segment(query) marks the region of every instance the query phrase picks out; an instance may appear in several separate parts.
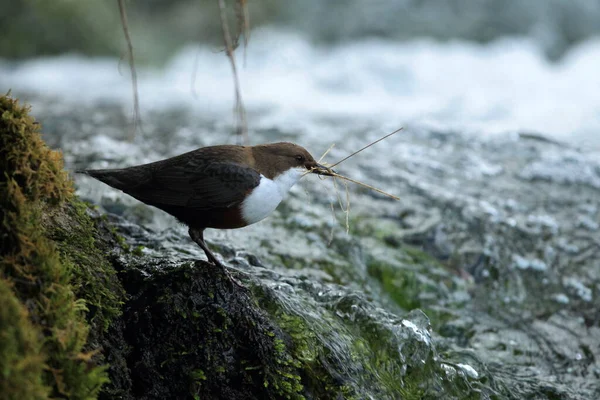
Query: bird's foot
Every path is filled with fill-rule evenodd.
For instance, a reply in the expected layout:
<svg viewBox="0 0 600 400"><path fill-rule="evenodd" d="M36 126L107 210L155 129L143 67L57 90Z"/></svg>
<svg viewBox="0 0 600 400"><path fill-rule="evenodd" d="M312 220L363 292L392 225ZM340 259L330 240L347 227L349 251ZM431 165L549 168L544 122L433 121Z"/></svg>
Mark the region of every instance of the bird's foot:
<svg viewBox="0 0 600 400"><path fill-rule="evenodd" d="M235 285L241 289L246 290L248 290L248 288L236 279L233 276L226 266L225 266L215 258L211 259L208 260L214 265L222 270L230 281Z"/></svg>
<svg viewBox="0 0 600 400"><path fill-rule="evenodd" d="M245 286L235 279L224 265L220 262L216 258L206 245L203 238L203 229L189 228L189 234L192 240L200 246L204 251L208 259L208 261L222 270L231 282L240 288L245 290L249 290Z"/></svg>

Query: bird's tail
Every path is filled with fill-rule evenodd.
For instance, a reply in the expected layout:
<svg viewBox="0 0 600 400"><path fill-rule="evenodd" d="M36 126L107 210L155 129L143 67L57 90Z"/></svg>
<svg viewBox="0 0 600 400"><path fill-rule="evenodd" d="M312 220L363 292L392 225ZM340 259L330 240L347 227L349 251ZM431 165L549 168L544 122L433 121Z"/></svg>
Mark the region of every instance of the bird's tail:
<svg viewBox="0 0 600 400"><path fill-rule="evenodd" d="M130 169L97 169L95 170L76 170L75 173L85 174L105 183L110 186L124 191L128 191L138 185L140 182L139 178L135 172Z"/></svg>

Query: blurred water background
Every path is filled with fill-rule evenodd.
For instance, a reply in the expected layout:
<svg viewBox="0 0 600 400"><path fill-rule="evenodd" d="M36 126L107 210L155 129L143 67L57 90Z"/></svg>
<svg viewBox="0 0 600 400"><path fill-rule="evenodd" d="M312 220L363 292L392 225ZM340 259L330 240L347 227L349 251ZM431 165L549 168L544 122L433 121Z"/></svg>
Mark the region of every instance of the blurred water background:
<svg viewBox="0 0 600 400"><path fill-rule="evenodd" d="M600 145L600 22L600 2L595 0L536 0L436 1L432 0L320 1L287 2L271 1L249 1L252 32L246 56L238 49L243 99L249 112L249 130L278 125L294 130L308 129L323 118L340 120L340 124L392 127L415 123L483 134L525 132L545 135L580 146L596 148ZM127 118L132 108L130 80L124 53L125 46L116 2L97 1L79 2L60 0L51 2L30 0L21 2L0 1L0 21L4 31L0 43L0 88L33 103L90 104L106 101L120 103ZM141 113L167 108L186 109L233 126L233 82L228 62L223 51L217 2L151 0L128 2L129 21L140 78ZM231 11L231 23L235 26L235 14Z"/></svg>

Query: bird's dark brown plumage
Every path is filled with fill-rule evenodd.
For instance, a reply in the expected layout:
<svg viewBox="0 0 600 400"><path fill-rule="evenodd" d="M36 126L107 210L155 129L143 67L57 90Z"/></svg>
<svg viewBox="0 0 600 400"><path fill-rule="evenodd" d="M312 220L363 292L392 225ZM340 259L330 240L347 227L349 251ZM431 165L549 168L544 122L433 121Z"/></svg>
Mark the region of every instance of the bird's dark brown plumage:
<svg viewBox="0 0 600 400"><path fill-rule="evenodd" d="M246 198L260 183L262 175L271 180L290 168L304 167L318 174L327 175L327 169L319 165L303 147L290 143L276 143L267 145L249 146L221 145L201 148L175 157L147 164L119 169L105 169L80 171L124 192L145 203L166 211L188 226L191 238L202 247L210 261L218 265L221 265L207 247L203 238L203 232L205 228L229 229L242 227L248 224L241 215L242 204Z"/></svg>
<svg viewBox="0 0 600 400"><path fill-rule="evenodd" d="M254 169L243 165L239 155L239 146L218 146L203 148L168 159L147 164L120 169L96 170L83 171L87 174L103 182L128 194L145 203L166 211L190 227L201 228L234 228L245 226L241 221L229 227L224 225L237 217L230 214L237 214L231 210L243 202L247 193L256 187L260 181L260 173ZM227 159L227 162L215 162L214 159Z"/></svg>

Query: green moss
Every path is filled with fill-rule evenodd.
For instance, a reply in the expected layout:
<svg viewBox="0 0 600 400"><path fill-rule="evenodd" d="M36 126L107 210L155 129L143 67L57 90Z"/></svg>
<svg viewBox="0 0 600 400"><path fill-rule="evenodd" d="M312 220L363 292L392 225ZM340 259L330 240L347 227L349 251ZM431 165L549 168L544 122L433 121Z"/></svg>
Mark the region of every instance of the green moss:
<svg viewBox="0 0 600 400"><path fill-rule="evenodd" d="M425 265L431 265L435 267L441 267L440 262L433 257L422 250L416 247L407 245L403 245L402 248L404 254L403 258L412 264Z"/></svg>
<svg viewBox="0 0 600 400"><path fill-rule="evenodd" d="M459 395L467 391L452 388L452 384L444 381L444 374L435 358L435 351L429 342L420 339L418 334L413 335L408 327L401 338L398 331L403 327L364 313L367 300L358 296L342 297L330 303L324 299L320 299L329 305L315 304L310 300L303 306L298 307L266 292L257 291L256 295L261 305L290 339L284 342L276 341L276 351L292 358L285 364L294 368L293 376L288 376L290 382L296 381L304 387L300 393L308 398L331 399L361 399L369 395L384 399L416 399L433 398L437 385L448 385L448 394L455 390ZM418 321L422 317L423 330L428 325L427 318L420 311L406 317L410 321ZM298 296L294 301L303 301ZM264 383L272 385L268 380Z"/></svg>
<svg viewBox="0 0 600 400"><path fill-rule="evenodd" d="M44 211L62 207L73 198L72 183L63 168L61 154L46 147L39 134L39 125L28 115L29 109L18 105L17 101L7 96L1 96L0 101L0 203L0 222L4 231L0 238L0 279L11 286L14 294L22 304L27 304L28 316L32 329L41 334L31 337L31 348L40 348L40 355L45 361L40 379L44 386L49 387L51 396L84 399L96 397L102 384L108 380L105 368L97 366L91 359L93 353L84 352L89 329L85 319L86 301L77 298L72 284L77 274L73 263L63 261L54 242L46 237L42 227ZM2 358L1 371L10 370L10 355ZM9 326L25 328L21 318L14 317Z"/></svg>
<svg viewBox="0 0 600 400"><path fill-rule="evenodd" d="M99 219L93 219L90 215L90 206L74 197L72 200L45 212L43 224L45 235L56 243L61 257L62 263L72 271L72 277L71 284L77 296L86 301L88 322L106 332L111 321L120 315L124 293L117 279L114 269L107 259L106 254L115 247L123 249L118 241L119 236L115 235L105 239L103 244L102 239L98 232L97 224L106 222ZM116 239L118 243L110 243Z"/></svg>
<svg viewBox="0 0 600 400"><path fill-rule="evenodd" d="M8 280L0 279L0 339L0 392L4 399L46 399L51 389L43 383L44 364L45 358L42 352L42 343L39 339L41 333L30 321L27 309L23 306L12 290Z"/></svg>
<svg viewBox="0 0 600 400"><path fill-rule="evenodd" d="M368 273L380 281L383 288L399 306L406 310L410 310L421 307L419 297L423 290L422 286L417 278L416 272L408 269L402 269L395 266L380 262L374 261L368 264Z"/></svg>
<svg viewBox="0 0 600 400"><path fill-rule="evenodd" d="M463 307L465 303L464 299L450 297L450 293L467 290L467 282L459 278L453 274L435 258L418 248L404 244L400 249L396 249L383 257L372 257L367 264L367 270L370 276L376 279L385 293L397 304L405 310L422 309L426 313L436 330L455 317L452 310Z"/></svg>
<svg viewBox="0 0 600 400"><path fill-rule="evenodd" d="M265 380L265 387L272 386L277 394L287 399L302 400L306 398L302 394L303 386L301 383L301 378L298 374L298 369L302 364L290 355L284 341L278 338L273 339L276 366L267 376Z"/></svg>
<svg viewBox="0 0 600 400"><path fill-rule="evenodd" d="M128 278L136 281L136 292L131 294L131 299L123 317L125 321L131 320L142 321L146 333L140 335L135 327L128 335L130 347L137 349L152 349L152 351L133 351L128 358L128 365L137 365L131 372L132 381L136 381L155 397L168 398L233 398L304 399L302 379L302 372L298 367L299 363L291 354L289 338L270 322L246 292L233 289L230 281L222 271L202 262L192 264L180 263L153 269L145 263L141 264L138 272L129 264Z"/></svg>
<svg viewBox="0 0 600 400"><path fill-rule="evenodd" d="M143 254L144 246L143 246L139 245L141 246L137 246L132 250L132 254L135 256L139 257L143 256Z"/></svg>
<svg viewBox="0 0 600 400"><path fill-rule="evenodd" d="M193 370L190 376L192 380L197 381L204 381L207 379L205 374L203 370L202 369Z"/></svg>
<svg viewBox="0 0 600 400"><path fill-rule="evenodd" d="M311 325L301 316L285 312L274 303L267 301L263 298L261 302L263 307L267 308L277 324L289 337L289 341L284 341L275 337L274 341L277 358L277 367L274 372L267 376L264 382L265 386L275 387L279 395L289 399L305 399L304 394L310 394L309 398L330 399L342 398L351 400L355 394L353 389L336 380L322 362L328 357L328 351L324 346L324 337L319 337L315 326Z"/></svg>
<svg viewBox="0 0 600 400"><path fill-rule="evenodd" d="M117 228L111 225L110 230L111 232L117 241L118 244L124 251L129 252L131 250L129 245L126 241L124 237L119 234Z"/></svg>

